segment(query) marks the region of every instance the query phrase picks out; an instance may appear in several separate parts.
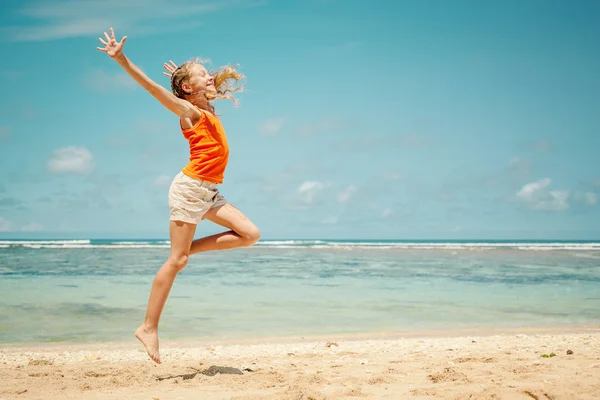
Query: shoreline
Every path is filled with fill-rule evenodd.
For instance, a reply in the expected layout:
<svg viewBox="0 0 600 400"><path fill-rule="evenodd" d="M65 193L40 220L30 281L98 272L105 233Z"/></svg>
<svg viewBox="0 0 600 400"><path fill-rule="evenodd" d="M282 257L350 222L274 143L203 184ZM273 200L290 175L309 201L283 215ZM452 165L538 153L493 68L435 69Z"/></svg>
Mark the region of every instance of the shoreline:
<svg viewBox="0 0 600 400"><path fill-rule="evenodd" d="M176 348L187 348L221 346L281 345L330 341L358 342L365 341L387 341L423 339L449 339L479 337L484 338L499 336L529 335L544 336L582 334L600 334L600 323L598 324L551 326L495 327L449 329L412 330L389 332L375 331L371 332L304 335L274 336L222 339L223 338L204 337L167 340L161 340L160 345L161 349ZM0 344L0 354L14 352L53 352L76 351L121 350L142 347L132 332L131 338L120 341L92 342L56 342L14 343Z"/></svg>

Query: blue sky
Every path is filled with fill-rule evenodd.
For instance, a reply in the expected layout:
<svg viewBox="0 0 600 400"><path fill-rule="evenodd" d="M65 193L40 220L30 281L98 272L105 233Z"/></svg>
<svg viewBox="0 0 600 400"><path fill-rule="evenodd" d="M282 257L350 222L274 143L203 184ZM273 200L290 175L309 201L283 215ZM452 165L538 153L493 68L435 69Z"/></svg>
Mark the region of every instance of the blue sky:
<svg viewBox="0 0 600 400"><path fill-rule="evenodd" d="M263 238L457 239L461 238L600 239L600 3L593 1L462 1L222 0L218 1L168 0L46 1L8 1L2 8L0 50L4 57L0 73L0 237L57 237L168 238L167 186L188 160L188 149L174 116L131 80L114 61L95 49L100 35L112 25L118 37L128 35L125 53L153 79L167 86L169 80L162 75L162 63L170 59L178 63L197 56L210 59L209 68L236 62L249 79L237 109L225 101L216 104L229 138L231 157L221 192L261 228ZM218 232L222 229L207 221L199 226L197 235Z"/></svg>

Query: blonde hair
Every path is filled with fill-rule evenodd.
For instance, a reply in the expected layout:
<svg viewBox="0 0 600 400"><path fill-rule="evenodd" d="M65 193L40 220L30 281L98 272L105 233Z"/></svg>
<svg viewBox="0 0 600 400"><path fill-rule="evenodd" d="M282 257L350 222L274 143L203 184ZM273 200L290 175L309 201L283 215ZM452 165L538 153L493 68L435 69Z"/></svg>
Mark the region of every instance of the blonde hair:
<svg viewBox="0 0 600 400"><path fill-rule="evenodd" d="M246 77L237 71L233 65L226 65L220 67L213 71L208 72L213 76L216 94L208 93L203 93L212 112L214 109L210 102L217 99L222 99L231 100L236 105L238 105L237 99L235 99L234 94L243 90L243 83L239 82ZM179 66L171 75L171 88L174 95L183 99L189 94L182 89L182 85L187 82L191 75L192 67L197 64L202 65L209 61L197 58L192 60L187 61Z"/></svg>

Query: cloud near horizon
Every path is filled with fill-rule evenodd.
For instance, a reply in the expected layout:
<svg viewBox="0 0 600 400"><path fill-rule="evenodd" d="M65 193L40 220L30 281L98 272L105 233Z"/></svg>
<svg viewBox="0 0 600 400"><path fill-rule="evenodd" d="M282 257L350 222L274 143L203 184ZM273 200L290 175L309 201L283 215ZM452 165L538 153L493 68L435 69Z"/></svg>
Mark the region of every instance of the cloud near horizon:
<svg viewBox="0 0 600 400"><path fill-rule="evenodd" d="M563 190L548 190L547 188L552 182L550 178L546 178L526 184L516 194L517 198L525 203L530 208L534 210L549 211L560 211L569 208L568 200L569 196L569 191Z"/></svg>
<svg viewBox="0 0 600 400"><path fill-rule="evenodd" d="M49 171L55 174L65 174L69 173L80 174L88 174L94 167L94 156L86 147L71 146L55 150L47 163L47 167Z"/></svg>

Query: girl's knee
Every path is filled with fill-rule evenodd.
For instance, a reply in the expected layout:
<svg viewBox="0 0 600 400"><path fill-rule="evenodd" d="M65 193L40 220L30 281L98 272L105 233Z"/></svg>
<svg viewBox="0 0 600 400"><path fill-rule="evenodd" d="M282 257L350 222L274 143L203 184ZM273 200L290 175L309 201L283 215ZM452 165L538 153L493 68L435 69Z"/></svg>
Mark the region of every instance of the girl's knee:
<svg viewBox="0 0 600 400"><path fill-rule="evenodd" d="M260 231L256 226L252 226L252 227L244 231L245 232L241 235L243 239L247 244L248 245L252 245L256 243L260 238Z"/></svg>
<svg viewBox="0 0 600 400"><path fill-rule="evenodd" d="M188 254L172 254L169 259L170 263L173 267L179 271L183 270L186 266L187 266L189 257Z"/></svg>

